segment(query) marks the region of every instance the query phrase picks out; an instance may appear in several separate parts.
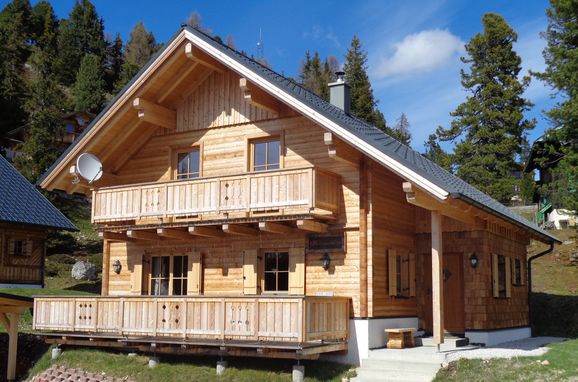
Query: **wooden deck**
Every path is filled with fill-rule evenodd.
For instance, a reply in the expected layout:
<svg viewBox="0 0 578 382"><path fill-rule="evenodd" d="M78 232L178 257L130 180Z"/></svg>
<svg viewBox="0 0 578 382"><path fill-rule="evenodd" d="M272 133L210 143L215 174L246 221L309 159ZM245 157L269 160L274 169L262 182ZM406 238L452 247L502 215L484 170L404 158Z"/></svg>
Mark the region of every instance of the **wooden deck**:
<svg viewBox="0 0 578 382"><path fill-rule="evenodd" d="M239 297L213 297L207 296L179 297L128 296L124 297L34 297L33 329L48 337L74 338L73 344L83 337L98 338L133 344L146 343L199 346L229 346L237 348L255 348L257 343L260 348L289 350L313 353L346 349L349 320L349 299L342 297L317 297L309 296L265 297L261 296Z"/></svg>
<svg viewBox="0 0 578 382"><path fill-rule="evenodd" d="M211 177L139 184L135 185L114 187L103 187L93 192L93 200L92 223L101 223L156 218L191 218L239 212L256 213L274 210L288 210L292 212L311 212L315 210L335 215L339 208L339 186L341 181L338 175L314 168L306 168L259 172L223 177Z"/></svg>

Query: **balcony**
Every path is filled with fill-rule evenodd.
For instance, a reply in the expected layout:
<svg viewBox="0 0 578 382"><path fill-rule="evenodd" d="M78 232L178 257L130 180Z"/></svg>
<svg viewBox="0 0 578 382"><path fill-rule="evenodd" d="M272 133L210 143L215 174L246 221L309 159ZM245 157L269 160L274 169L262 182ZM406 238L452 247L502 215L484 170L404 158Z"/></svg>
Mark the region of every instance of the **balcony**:
<svg viewBox="0 0 578 382"><path fill-rule="evenodd" d="M128 347L154 343L184 347L222 347L261 349L284 351L305 358L315 358L320 353L347 349L349 317L349 299L342 297L322 297L306 296L266 297L261 296L239 297L196 296L170 297L136 296L118 297L35 297L34 302L33 328L57 343L64 343L72 338L72 344L82 344L83 338L88 346L109 346L121 343Z"/></svg>
<svg viewBox="0 0 578 382"><path fill-rule="evenodd" d="M310 213L324 215L337 215L339 207L339 196L340 176L335 174L311 167L307 168L250 173L235 176L213 177L150 183L115 187L103 187L93 192L92 223L102 223L120 221L136 221L155 218L168 222L190 219L213 218L217 219L224 216L248 217L264 213L295 214Z"/></svg>

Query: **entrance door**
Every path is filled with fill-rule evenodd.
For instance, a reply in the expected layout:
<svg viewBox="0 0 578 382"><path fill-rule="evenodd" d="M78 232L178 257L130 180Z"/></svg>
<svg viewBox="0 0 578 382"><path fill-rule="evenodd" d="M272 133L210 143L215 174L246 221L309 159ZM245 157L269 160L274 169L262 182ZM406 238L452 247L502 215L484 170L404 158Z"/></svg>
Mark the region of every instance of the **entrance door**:
<svg viewBox="0 0 578 382"><path fill-rule="evenodd" d="M454 334L463 334L465 331L465 317L464 308L463 257L461 253L443 253L444 307L444 331ZM425 272L424 279L427 290L426 296L425 317L425 330L432 334L433 330L432 307L432 299L431 254L425 254L421 257L423 260L423 268Z"/></svg>

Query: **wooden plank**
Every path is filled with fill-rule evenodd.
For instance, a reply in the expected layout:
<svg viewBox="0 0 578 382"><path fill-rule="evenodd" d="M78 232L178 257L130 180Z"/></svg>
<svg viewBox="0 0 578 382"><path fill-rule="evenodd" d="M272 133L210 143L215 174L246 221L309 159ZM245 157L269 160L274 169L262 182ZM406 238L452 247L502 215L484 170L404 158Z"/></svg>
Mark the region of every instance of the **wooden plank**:
<svg viewBox="0 0 578 382"><path fill-rule="evenodd" d="M190 235L209 237L213 238L224 237L226 234L221 230L216 228L203 226L191 226L187 228Z"/></svg>
<svg viewBox="0 0 578 382"><path fill-rule="evenodd" d="M158 228L157 231L157 235L163 237L172 239L187 240L191 240L192 238L190 234L186 231L182 229L172 228Z"/></svg>
<svg viewBox="0 0 578 382"><path fill-rule="evenodd" d="M391 249L387 250L388 266L388 290L390 296L397 296L397 288L398 290L397 281L397 254L395 250Z"/></svg>
<svg viewBox="0 0 578 382"><path fill-rule="evenodd" d="M117 232L103 231L99 231L98 234L99 238L104 240L115 241L128 241L132 239L127 236L126 232Z"/></svg>
<svg viewBox="0 0 578 382"><path fill-rule="evenodd" d="M185 53L188 58L197 62L204 66L220 73L224 73L222 66L216 62L202 51L195 47L192 43L189 42L185 44Z"/></svg>
<svg viewBox="0 0 578 382"><path fill-rule="evenodd" d="M270 222L259 222L259 228L261 231L280 234L286 234L290 233L294 231L292 227L283 224Z"/></svg>
<svg viewBox="0 0 578 382"><path fill-rule="evenodd" d="M299 229L311 232L323 233L327 232L327 224L319 222L312 220L297 220L296 224Z"/></svg>
<svg viewBox="0 0 578 382"><path fill-rule="evenodd" d="M257 249L248 249L243 252L243 293L247 295L257 295L258 274L257 276L258 268L258 264Z"/></svg>
<svg viewBox="0 0 578 382"><path fill-rule="evenodd" d="M138 110L138 118L143 121L151 124L171 130L176 130L176 112L163 106L139 97L134 99L132 104L134 109Z"/></svg>
<svg viewBox="0 0 578 382"><path fill-rule="evenodd" d="M300 295L305 295L305 271L306 273L305 264L305 248L290 248L289 253L289 294Z"/></svg>
<svg viewBox="0 0 578 382"><path fill-rule="evenodd" d="M194 251L188 254L188 258L189 264L188 264L187 287L187 295L198 295L202 293L203 272L202 255L200 251Z"/></svg>
<svg viewBox="0 0 578 382"><path fill-rule="evenodd" d="M243 77L239 79L239 86L243 94L244 100L250 104L263 109L270 112L276 116L279 115L282 105L277 99L261 90L260 88L249 83L247 79Z"/></svg>
<svg viewBox="0 0 578 382"><path fill-rule="evenodd" d="M259 234L259 230L253 228L246 225L236 224L223 224L222 227L223 232L230 234L244 236L256 236Z"/></svg>
<svg viewBox="0 0 578 382"><path fill-rule="evenodd" d="M11 313L7 315L10 323L8 330L9 339L8 350L7 375L7 380L11 381L15 380L16 376L17 349L18 341L18 331L19 319L20 315L15 313Z"/></svg>
<svg viewBox="0 0 578 382"><path fill-rule="evenodd" d="M444 343L444 321L443 313L444 309L443 292L443 253L442 232L442 215L437 211L431 211L431 243L432 265L432 286L433 332L434 342L438 345Z"/></svg>
<svg viewBox="0 0 578 382"><path fill-rule="evenodd" d="M138 240L157 241L162 239L158 236L156 232L145 231L141 230L128 230L127 229L126 234L129 238Z"/></svg>

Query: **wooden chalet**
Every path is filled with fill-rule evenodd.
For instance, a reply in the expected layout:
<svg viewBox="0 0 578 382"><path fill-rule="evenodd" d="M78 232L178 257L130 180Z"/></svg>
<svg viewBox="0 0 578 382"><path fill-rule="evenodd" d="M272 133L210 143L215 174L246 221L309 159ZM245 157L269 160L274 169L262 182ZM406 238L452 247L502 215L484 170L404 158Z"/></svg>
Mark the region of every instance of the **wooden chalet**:
<svg viewBox="0 0 578 382"><path fill-rule="evenodd" d="M92 219L104 241L102 297L36 297L34 327L52 342L137 348L145 350L300 358L316 358L322 353L339 352L343 360L358 362L370 348L385 345L384 328L413 327L432 333L440 344L446 331L469 337L472 342L491 343L493 339L529 336L528 287L526 272L526 248L532 238L552 244L557 239L415 152L348 113L348 86L342 81L331 84L332 103L328 103L280 75L194 29L184 27L118 95L39 181L42 188L84 194L92 199ZM72 182L78 155L89 152L102 160L104 176L92 184Z"/></svg>
<svg viewBox="0 0 578 382"><path fill-rule="evenodd" d="M0 155L0 288L19 287L42 287L44 283L44 264L47 233L52 230L77 230L75 226L57 209L4 158Z"/></svg>

